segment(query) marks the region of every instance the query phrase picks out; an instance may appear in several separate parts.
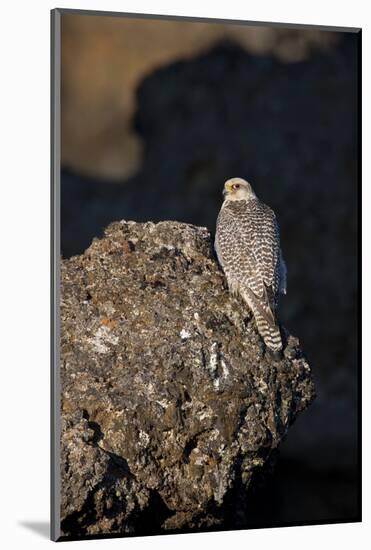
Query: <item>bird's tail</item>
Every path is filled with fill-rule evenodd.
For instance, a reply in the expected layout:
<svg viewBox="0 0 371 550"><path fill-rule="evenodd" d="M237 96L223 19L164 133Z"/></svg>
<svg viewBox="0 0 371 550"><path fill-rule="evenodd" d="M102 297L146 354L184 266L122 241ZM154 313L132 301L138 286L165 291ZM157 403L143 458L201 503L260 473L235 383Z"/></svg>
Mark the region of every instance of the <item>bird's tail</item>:
<svg viewBox="0 0 371 550"><path fill-rule="evenodd" d="M246 287L241 289L241 293L243 298L252 311L257 325L258 331L268 348L273 351L279 351L283 348L280 330L275 317L274 311L269 302L268 293L263 300L257 297L249 288Z"/></svg>
<svg viewBox="0 0 371 550"><path fill-rule="evenodd" d="M280 331L279 326L270 322L257 310L253 311L259 334L260 334L268 348L273 351L280 351L282 348L282 340Z"/></svg>

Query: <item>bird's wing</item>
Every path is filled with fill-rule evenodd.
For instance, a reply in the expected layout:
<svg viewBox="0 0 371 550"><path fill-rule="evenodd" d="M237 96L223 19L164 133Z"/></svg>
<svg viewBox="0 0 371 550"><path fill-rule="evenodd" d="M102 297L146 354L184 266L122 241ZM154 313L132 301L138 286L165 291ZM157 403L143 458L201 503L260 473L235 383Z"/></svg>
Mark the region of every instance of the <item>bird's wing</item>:
<svg viewBox="0 0 371 550"><path fill-rule="evenodd" d="M247 293L251 293L250 298L254 299L264 310L266 319L270 321L274 319L273 311L275 306L275 299L279 283L279 236L278 227L274 213L264 204L256 200L247 202L243 201L234 201L224 207L219 214L217 225L217 234L220 251L222 256L220 260L227 276L236 277Z"/></svg>
<svg viewBox="0 0 371 550"><path fill-rule="evenodd" d="M263 280L257 268L257 261L253 251L253 235L249 226L248 222L245 218L245 202L237 205L237 201L227 205L220 211L217 222L217 234L218 256L227 277L231 277L238 281L239 285L247 286L252 292L258 296L263 296Z"/></svg>
<svg viewBox="0 0 371 550"><path fill-rule="evenodd" d="M253 247L253 251L257 267L265 286L265 290L268 294L269 302L273 303L279 290L280 276L280 244L279 229L275 214L268 206L258 201L254 201L252 217L252 231L254 243Z"/></svg>
<svg viewBox="0 0 371 550"><path fill-rule="evenodd" d="M232 273L243 269L243 264L241 256L241 250L244 245L243 237L241 233L241 228L237 220L227 205L226 207L222 208L218 216L216 230L216 248L219 260L224 270Z"/></svg>
<svg viewBox="0 0 371 550"><path fill-rule="evenodd" d="M280 250L280 255L279 276L279 293L282 294L286 294L287 292L287 268L282 254L282 250Z"/></svg>

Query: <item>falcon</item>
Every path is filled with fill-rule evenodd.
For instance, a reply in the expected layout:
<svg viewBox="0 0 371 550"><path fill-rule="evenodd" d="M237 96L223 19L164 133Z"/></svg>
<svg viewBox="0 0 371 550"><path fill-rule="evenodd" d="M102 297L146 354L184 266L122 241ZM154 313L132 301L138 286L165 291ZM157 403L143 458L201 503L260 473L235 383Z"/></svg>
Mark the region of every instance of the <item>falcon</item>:
<svg viewBox="0 0 371 550"><path fill-rule="evenodd" d="M233 178L226 181L224 185L224 200L217 219L215 242L215 249L220 264L225 274L230 292L241 297L252 312L257 326L258 331L267 347L274 352L282 351L282 340L279 326L276 315L279 295L286 294L286 267L283 258L280 245L279 227L274 211L258 199L250 184L242 178Z"/></svg>

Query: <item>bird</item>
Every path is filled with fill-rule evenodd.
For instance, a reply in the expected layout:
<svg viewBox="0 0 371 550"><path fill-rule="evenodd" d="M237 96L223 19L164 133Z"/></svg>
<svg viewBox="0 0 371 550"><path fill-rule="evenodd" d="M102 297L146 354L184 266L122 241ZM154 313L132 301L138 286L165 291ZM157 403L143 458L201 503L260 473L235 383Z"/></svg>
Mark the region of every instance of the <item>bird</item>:
<svg viewBox="0 0 371 550"><path fill-rule="evenodd" d="M217 218L214 246L218 260L226 277L229 290L232 294L241 297L253 314L258 331L266 346L273 352L281 352L283 347L279 324L277 320L277 311L279 295L286 294L287 271L281 248L279 226L275 214L271 208L259 200L249 182L241 178L236 177L226 180L223 191L224 200Z"/></svg>

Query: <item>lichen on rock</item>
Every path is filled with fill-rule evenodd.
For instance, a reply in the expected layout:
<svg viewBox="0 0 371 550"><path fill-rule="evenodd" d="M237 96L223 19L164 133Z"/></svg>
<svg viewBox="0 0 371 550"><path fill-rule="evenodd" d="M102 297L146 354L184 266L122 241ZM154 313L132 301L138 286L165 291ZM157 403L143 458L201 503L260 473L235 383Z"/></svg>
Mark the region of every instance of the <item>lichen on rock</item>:
<svg viewBox="0 0 371 550"><path fill-rule="evenodd" d="M177 222L141 223L120 221L109 225L102 239L95 239L83 255L61 261L61 343L62 423L61 444L62 532L67 536L119 533L136 534L206 528L223 524L223 509L231 491L238 489L242 500L254 477L280 443L297 414L308 406L314 395L311 371L300 349L298 340L285 332L285 351L280 361L266 353L251 315L244 304L229 294L224 276L214 256L211 237L207 229Z"/></svg>

